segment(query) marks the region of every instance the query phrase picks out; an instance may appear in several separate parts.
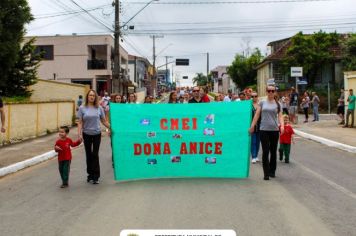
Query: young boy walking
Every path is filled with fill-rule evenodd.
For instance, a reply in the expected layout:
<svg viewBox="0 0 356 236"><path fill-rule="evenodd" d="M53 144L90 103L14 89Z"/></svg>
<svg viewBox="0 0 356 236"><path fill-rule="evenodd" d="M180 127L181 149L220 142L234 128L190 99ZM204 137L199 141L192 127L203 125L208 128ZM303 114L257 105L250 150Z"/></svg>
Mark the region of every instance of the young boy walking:
<svg viewBox="0 0 356 236"><path fill-rule="evenodd" d="M291 147L292 140L294 132L294 131L291 125L290 124L288 115L284 115L284 133L282 134L280 134L280 146L279 151L280 157L280 161L283 161L283 153L285 157L285 163L289 163L289 158ZM294 139L293 142L294 144Z"/></svg>
<svg viewBox="0 0 356 236"><path fill-rule="evenodd" d="M68 183L70 170L70 166L72 157L71 151L71 147L74 147L80 145L81 141L82 140L78 140L74 142L69 138L67 136L69 132L69 128L66 126L62 126L59 130L59 139L56 141L55 146L55 151L58 152L58 157L59 171L61 176L62 182L61 188L65 188L68 187Z"/></svg>

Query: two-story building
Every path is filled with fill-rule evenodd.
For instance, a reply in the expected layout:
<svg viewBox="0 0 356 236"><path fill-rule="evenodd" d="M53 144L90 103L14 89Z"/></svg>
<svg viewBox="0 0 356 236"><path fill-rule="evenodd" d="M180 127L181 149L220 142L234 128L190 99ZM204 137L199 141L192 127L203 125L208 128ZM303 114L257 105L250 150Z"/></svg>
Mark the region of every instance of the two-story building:
<svg viewBox="0 0 356 236"><path fill-rule="evenodd" d="M261 97L267 96L266 91L266 87L269 82L267 81L273 81L281 90L288 89L296 84L295 78L290 77L289 73L283 73L281 66L281 62L287 53L287 51L292 44L292 38L286 38L280 40L274 41L267 44L269 48L270 53L257 67L257 91ZM343 75L341 61L342 57L341 48L337 47L338 48L330 48L330 51L332 51L335 57L333 62L329 64L322 65L315 79L315 86L326 87L329 82L336 84L340 87L344 86L343 85ZM306 85L299 85L300 89L306 87ZM307 78L300 78L306 82Z"/></svg>
<svg viewBox="0 0 356 236"><path fill-rule="evenodd" d="M212 77L214 81L214 87L213 91L216 93L220 93L227 94L229 89L235 93L237 92L237 89L235 84L232 80L227 72L227 70L228 66L218 66L211 70Z"/></svg>
<svg viewBox="0 0 356 236"><path fill-rule="evenodd" d="M83 84L90 85L91 88L97 91L99 95L103 95L104 91L126 93L129 85L128 66L128 52L120 46L121 72L122 76L118 79L113 79L112 74L112 70L114 54L114 38L110 35L78 35L74 34L72 35L40 36L36 37L36 41L37 51L43 53L43 58L38 69L38 74L40 79L61 81L62 82ZM33 38L29 36L26 39Z"/></svg>
<svg viewBox="0 0 356 236"><path fill-rule="evenodd" d="M153 95L152 87L151 82L152 84L152 80L151 80L153 75L151 70L152 66L149 61L145 58L133 55L129 55L128 67L129 69L129 76L131 83L129 84L133 85L128 89L130 90L134 90L135 92L139 92L145 90L147 95Z"/></svg>

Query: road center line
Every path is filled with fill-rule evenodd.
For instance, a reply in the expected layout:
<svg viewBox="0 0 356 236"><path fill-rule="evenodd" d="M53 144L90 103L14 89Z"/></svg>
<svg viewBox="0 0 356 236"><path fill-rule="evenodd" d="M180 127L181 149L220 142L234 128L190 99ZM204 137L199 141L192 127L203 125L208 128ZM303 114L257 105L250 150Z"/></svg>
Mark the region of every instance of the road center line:
<svg viewBox="0 0 356 236"><path fill-rule="evenodd" d="M325 177L310 169L298 162L295 161L293 162L305 171L311 174L327 184L335 189L339 191L356 200L356 194L349 190L334 182Z"/></svg>

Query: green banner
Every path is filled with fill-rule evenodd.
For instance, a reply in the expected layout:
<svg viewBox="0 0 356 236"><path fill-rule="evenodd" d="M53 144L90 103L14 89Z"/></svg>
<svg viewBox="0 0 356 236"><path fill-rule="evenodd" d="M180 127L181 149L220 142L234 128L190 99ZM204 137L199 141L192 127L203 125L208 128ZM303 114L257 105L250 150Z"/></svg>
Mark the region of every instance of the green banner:
<svg viewBox="0 0 356 236"><path fill-rule="evenodd" d="M241 101L241 102L190 104L119 104L111 103L110 108L110 115L112 131L112 143L115 179L121 181L140 179L162 178L197 177L230 178L246 178L249 174L250 137L248 131L251 121L251 111L252 105L251 101Z"/></svg>

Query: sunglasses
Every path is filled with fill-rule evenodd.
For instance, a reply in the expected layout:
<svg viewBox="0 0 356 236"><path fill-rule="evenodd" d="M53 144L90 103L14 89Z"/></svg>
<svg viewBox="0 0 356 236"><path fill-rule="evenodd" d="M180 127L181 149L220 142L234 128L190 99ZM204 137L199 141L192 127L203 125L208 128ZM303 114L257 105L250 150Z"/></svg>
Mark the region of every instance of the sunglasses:
<svg viewBox="0 0 356 236"><path fill-rule="evenodd" d="M250 96L253 98L257 98L259 96Z"/></svg>
<svg viewBox="0 0 356 236"><path fill-rule="evenodd" d="M274 93L276 91L274 90L267 90L268 93Z"/></svg>
<svg viewBox="0 0 356 236"><path fill-rule="evenodd" d="M199 92L201 90L193 90L193 92Z"/></svg>

